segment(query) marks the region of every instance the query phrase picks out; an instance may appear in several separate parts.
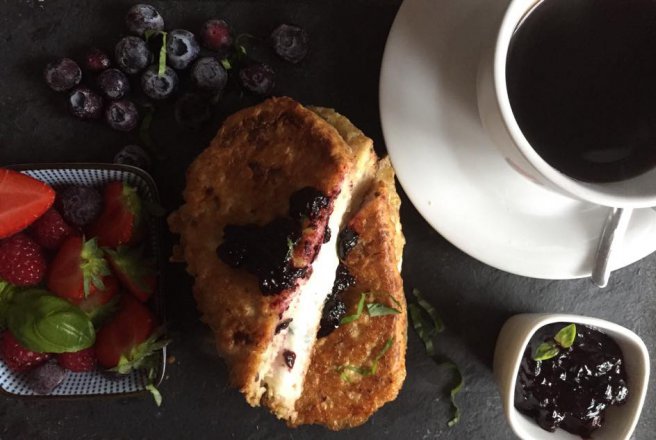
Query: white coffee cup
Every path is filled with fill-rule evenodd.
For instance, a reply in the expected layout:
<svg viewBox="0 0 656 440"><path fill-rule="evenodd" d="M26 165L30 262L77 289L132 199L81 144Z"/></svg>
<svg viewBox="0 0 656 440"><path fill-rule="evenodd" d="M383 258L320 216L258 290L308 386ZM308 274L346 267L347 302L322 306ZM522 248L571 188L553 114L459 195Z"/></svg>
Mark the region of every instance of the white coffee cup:
<svg viewBox="0 0 656 440"><path fill-rule="evenodd" d="M525 15L540 2L534 0L512 0L502 19L496 38L491 41L491 47L485 50L479 67L477 88L479 112L483 125L509 164L517 171L536 183L570 197L606 206L630 208L640 208L656 206L656 167L636 177L620 181L607 183L595 183L579 181L566 175L549 165L532 147L523 134L513 114L509 99L506 81L506 64L509 46L514 32Z"/></svg>

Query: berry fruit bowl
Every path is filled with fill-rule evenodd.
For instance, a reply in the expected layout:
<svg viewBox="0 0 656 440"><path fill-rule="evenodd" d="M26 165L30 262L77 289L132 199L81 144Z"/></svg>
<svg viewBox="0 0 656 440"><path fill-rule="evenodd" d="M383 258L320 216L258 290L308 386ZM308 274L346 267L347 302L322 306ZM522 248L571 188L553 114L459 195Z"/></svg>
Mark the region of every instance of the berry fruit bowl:
<svg viewBox="0 0 656 440"><path fill-rule="evenodd" d="M123 396L144 393L149 385L159 386L164 376L166 363L166 346L154 353L155 367L150 372L150 377L146 370L134 370L129 374L107 373L99 370L88 372L68 372L62 383L47 394L37 394L30 385L30 372L18 373L11 371L4 362L0 362L0 392L6 395L37 398L59 398L82 397ZM120 181L127 183L136 189L145 206L159 206L159 198L157 188L151 176L141 169L126 165L94 163L80 163L78 164L35 164L13 165L8 167L48 184L56 190L70 185L89 186L100 188L109 182ZM161 269L162 265L159 238L161 225L156 216L150 216L145 233L144 243L148 253L154 257L157 282L157 288L147 304L162 325L165 321L161 287Z"/></svg>

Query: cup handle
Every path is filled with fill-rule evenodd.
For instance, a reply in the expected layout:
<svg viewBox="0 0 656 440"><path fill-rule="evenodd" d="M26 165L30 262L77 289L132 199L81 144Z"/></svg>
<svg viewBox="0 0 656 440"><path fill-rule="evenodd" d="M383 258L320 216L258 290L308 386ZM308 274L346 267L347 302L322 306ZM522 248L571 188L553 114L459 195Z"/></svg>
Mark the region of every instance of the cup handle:
<svg viewBox="0 0 656 440"><path fill-rule="evenodd" d="M628 226L631 215L633 210L629 208L623 208L613 207L610 211L605 221L599 241L594 260L591 278L592 282L599 287L602 288L607 286L610 274L610 260L613 253L621 244L623 238Z"/></svg>

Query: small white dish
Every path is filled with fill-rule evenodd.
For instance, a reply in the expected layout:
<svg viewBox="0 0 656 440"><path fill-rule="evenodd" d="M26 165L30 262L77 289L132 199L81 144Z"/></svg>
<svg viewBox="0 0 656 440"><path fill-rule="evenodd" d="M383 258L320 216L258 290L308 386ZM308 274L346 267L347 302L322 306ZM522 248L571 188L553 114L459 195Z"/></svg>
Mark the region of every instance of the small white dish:
<svg viewBox="0 0 656 440"><path fill-rule="evenodd" d="M561 429L551 433L540 428L535 421L516 410L514 404L515 386L520 364L526 347L535 331L546 325L559 322L580 324L594 327L611 337L619 346L623 354L628 381L629 397L625 404L608 408L603 426L593 433L594 440L628 440L634 430L640 416L648 386L650 367L649 354L643 340L633 332L617 324L600 319L576 315L546 314L521 314L513 316L504 325L497 339L493 367L494 376L500 391L505 414L512 429L521 439L532 440L580 440L579 436L573 435Z"/></svg>
<svg viewBox="0 0 656 440"><path fill-rule="evenodd" d="M472 0L406 0L401 6L388 37L380 76L380 108L383 131L387 147L401 185L416 208L435 230L464 252L489 265L514 274L544 279L566 279L590 276L599 236L609 209L563 196L534 183L510 167L483 129L478 112L476 83L481 50L496 34L499 21L507 5L506 1ZM650 209L636 209L633 214L623 244L610 263L610 269L615 270L639 260L656 250L656 212Z"/></svg>

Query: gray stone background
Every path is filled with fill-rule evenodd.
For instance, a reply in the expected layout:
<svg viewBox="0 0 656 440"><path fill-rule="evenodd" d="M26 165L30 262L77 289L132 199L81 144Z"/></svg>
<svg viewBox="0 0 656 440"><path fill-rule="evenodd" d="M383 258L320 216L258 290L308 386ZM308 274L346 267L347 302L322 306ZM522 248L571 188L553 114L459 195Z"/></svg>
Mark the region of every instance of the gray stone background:
<svg viewBox="0 0 656 440"><path fill-rule="evenodd" d="M336 434L315 426L290 430L262 409L250 409L239 394L226 386L226 369L213 351L210 332L200 323L190 292L190 280L180 266L166 266L165 287L170 331L174 341L169 349L177 361L169 367L161 390L165 403L158 409L149 397L67 401L24 400L0 396L0 439L231 439L403 438L410 439L505 439L514 438L503 416L499 397L491 376L491 362L496 336L505 319L518 312L569 312L610 319L639 333L653 352L656 348L656 294L654 284L656 255L614 273L608 289L595 289L588 280L548 281L529 279L504 273L476 261L449 244L424 221L404 197L402 219L407 241L403 269L407 292L418 287L441 312L448 329L441 335L440 350L459 363L467 383L458 399L462 410L462 422L450 430L446 425L450 412L445 390L449 382L448 371L435 366L425 354L417 336L410 330L407 361L408 377L397 400L385 406L362 427ZM135 135L114 132L101 124L79 122L65 113L62 97L50 91L41 80L42 67L54 56L77 56L89 45L111 48L125 32L122 19L131 2L91 0L0 0L0 165L27 162L109 161L121 146L137 140ZM271 60L278 73L276 93L289 95L305 103L333 107L349 117L375 141L379 154L385 152L378 112L378 77L385 39L401 0L356 0L268 1L151 1L162 13L169 29L181 27L196 31L206 18L226 17L238 31L265 36L279 22L302 24L311 34L312 52L299 67ZM232 96L219 105L210 124L198 132L189 132L174 125L170 108L157 111L152 136L167 156L151 170L158 183L166 210L172 210L180 203L186 165L206 146L224 116L254 100ZM653 439L656 421L655 373L652 367L651 388L635 438ZM166 236L167 250L173 239Z"/></svg>

